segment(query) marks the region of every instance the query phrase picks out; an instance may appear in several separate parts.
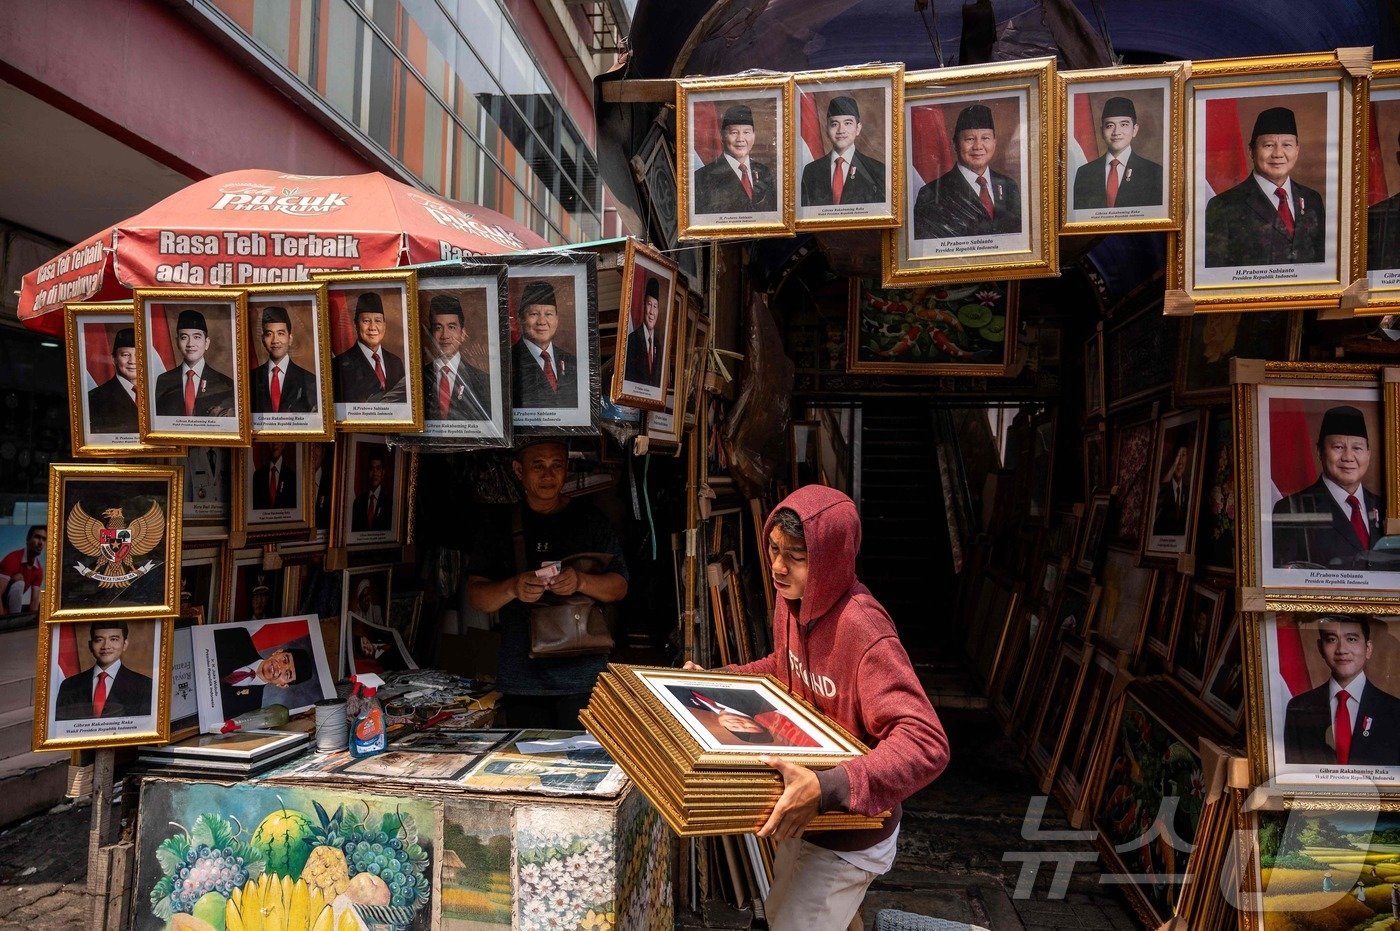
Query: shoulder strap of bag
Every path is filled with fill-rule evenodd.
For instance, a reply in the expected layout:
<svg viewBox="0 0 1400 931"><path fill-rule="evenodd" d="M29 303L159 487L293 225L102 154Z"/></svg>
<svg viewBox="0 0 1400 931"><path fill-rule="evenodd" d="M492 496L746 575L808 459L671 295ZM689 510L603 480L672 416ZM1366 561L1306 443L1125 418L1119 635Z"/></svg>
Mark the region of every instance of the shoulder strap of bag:
<svg viewBox="0 0 1400 931"><path fill-rule="evenodd" d="M523 522L523 516L519 506L512 507L512 528L514 552L516 565L516 574L526 572L525 540Z"/></svg>

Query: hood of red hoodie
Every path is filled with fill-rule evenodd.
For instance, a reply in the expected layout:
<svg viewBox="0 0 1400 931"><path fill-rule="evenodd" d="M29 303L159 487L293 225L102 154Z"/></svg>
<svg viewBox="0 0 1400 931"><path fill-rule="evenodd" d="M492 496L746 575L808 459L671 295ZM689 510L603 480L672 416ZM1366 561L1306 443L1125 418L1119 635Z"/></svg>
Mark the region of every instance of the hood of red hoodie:
<svg viewBox="0 0 1400 931"><path fill-rule="evenodd" d="M822 485L808 485L798 489L781 501L773 511L788 507L802 519L808 560L808 580L798 615L798 624L805 625L829 612L856 584L855 561L861 544L861 524L854 501L840 491ZM773 528L773 517L771 513L764 527L765 541ZM791 611L794 602L785 599Z"/></svg>

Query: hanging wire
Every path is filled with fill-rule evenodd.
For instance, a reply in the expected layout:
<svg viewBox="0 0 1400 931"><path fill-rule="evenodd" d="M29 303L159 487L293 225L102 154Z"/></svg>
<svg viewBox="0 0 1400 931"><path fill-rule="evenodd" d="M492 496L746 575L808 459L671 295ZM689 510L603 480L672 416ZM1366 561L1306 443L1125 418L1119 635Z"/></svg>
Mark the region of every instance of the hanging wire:
<svg viewBox="0 0 1400 931"><path fill-rule="evenodd" d="M929 0L915 0L915 8L919 12L928 34L934 51L938 67L942 68L946 66L940 38L937 29L937 19L936 9Z"/></svg>
<svg viewBox="0 0 1400 931"><path fill-rule="evenodd" d="M1102 0L1091 0L1094 9L1101 37L1108 51L1111 64L1121 64L1119 58L1114 50L1108 27L1107 19Z"/></svg>

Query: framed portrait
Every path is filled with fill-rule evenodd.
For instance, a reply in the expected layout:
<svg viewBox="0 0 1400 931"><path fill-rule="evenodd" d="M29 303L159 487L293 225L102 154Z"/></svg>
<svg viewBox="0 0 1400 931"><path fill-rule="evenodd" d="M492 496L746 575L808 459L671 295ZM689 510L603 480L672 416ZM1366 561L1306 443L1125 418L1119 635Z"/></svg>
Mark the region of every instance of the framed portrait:
<svg viewBox="0 0 1400 931"><path fill-rule="evenodd" d="M1156 66L1122 67L1065 72L1057 74L1064 124L1064 147L1060 158L1061 234L1171 230L1180 224L1180 188L1182 149L1174 142L1179 138L1183 69L1179 63Z"/></svg>
<svg viewBox="0 0 1400 931"><path fill-rule="evenodd" d="M1096 755L1103 719L1106 715L1117 670L1114 659L1103 650L1095 649L1086 663L1087 674L1077 693L1064 725L1064 743L1056 769L1052 788L1069 815L1072 826L1078 827L1082 825L1091 765Z"/></svg>
<svg viewBox="0 0 1400 931"><path fill-rule="evenodd" d="M888 288L913 283L943 283L1056 275L1058 270L1056 175L1051 166L1058 131L1052 58L907 73L904 80L905 192L902 225L883 236L883 284Z"/></svg>
<svg viewBox="0 0 1400 931"><path fill-rule="evenodd" d="M1175 402L1179 405L1224 402L1230 398L1230 359L1237 358L1294 361L1298 358L1302 325L1302 313L1280 311L1256 313L1225 312L1195 315L1179 321L1180 334L1174 391Z"/></svg>
<svg viewBox="0 0 1400 931"><path fill-rule="evenodd" d="M667 391L664 410L648 411L645 416L645 432L650 442L668 447L679 446L683 429L682 422L690 387L687 378L689 364L692 319L688 311L688 290L678 285L672 312L674 320L674 331L671 338L674 349L671 355L672 379Z"/></svg>
<svg viewBox="0 0 1400 931"><path fill-rule="evenodd" d="M266 568L262 547L256 547L240 551L226 550L226 556L223 618L228 622L260 621L282 615L285 609L287 573Z"/></svg>
<svg viewBox="0 0 1400 931"><path fill-rule="evenodd" d="M1096 325L1095 331L1084 343L1084 417L1088 420L1103 416L1105 412L1104 377L1104 341L1102 323Z"/></svg>
<svg viewBox="0 0 1400 931"><path fill-rule="evenodd" d="M508 305L510 312L512 425L515 432L534 434L582 435L596 433L601 410L601 383L597 309L596 252L532 256L508 266Z"/></svg>
<svg viewBox="0 0 1400 931"><path fill-rule="evenodd" d="M410 670L418 667L398 630L383 624L372 624L353 611L342 615L342 641L344 645L343 669L342 675Z"/></svg>
<svg viewBox="0 0 1400 931"><path fill-rule="evenodd" d="M352 614L362 622L377 627L384 627L391 608L393 565L383 564L347 569L341 591L342 650L338 660L340 676L349 675L346 664L354 649L348 640L348 621Z"/></svg>
<svg viewBox="0 0 1400 931"><path fill-rule="evenodd" d="M1101 641L1116 650L1127 653L1130 659L1135 659L1141 651L1146 632L1148 613L1154 604L1158 570L1136 565L1136 553L1109 546L1104 562L1102 589L1098 615L1100 622L1095 629Z"/></svg>
<svg viewBox="0 0 1400 931"><path fill-rule="evenodd" d="M1173 643L1170 662L1174 676L1195 693L1200 692L1214 655L1227 599L1227 591L1204 581L1193 581L1185 595L1181 611L1181 617Z"/></svg>
<svg viewBox="0 0 1400 931"><path fill-rule="evenodd" d="M1091 501L1095 495L1108 489L1108 461L1105 429L1101 423L1085 430L1082 438L1084 474L1084 501Z"/></svg>
<svg viewBox="0 0 1400 931"><path fill-rule="evenodd" d="M1091 644L1079 644L1073 641L1062 641L1059 645L1052 663L1043 702L1040 706L1030 730L1030 738L1027 748L1027 756L1033 767L1041 774L1053 779L1053 771L1059 759L1066 735L1064 729L1069 710L1074 706L1088 670L1087 660L1092 656L1093 648Z"/></svg>
<svg viewBox="0 0 1400 931"><path fill-rule="evenodd" d="M142 441L241 447L251 440L251 424L244 365L247 301L244 289L137 289L133 296L137 368L138 420Z"/></svg>
<svg viewBox="0 0 1400 931"><path fill-rule="evenodd" d="M820 423L815 420L792 420L789 425L790 472L791 486L794 490L808 484L819 484L818 445Z"/></svg>
<svg viewBox="0 0 1400 931"><path fill-rule="evenodd" d="M796 227L797 231L897 227L902 216L903 186L903 64L844 68L795 74L797 126L793 164L796 175Z"/></svg>
<svg viewBox="0 0 1400 931"><path fill-rule="evenodd" d="M679 274L676 265L656 250L629 236L624 256L621 301L610 398L613 402L642 410L664 411L668 392L674 380L674 339L678 330L675 297Z"/></svg>
<svg viewBox="0 0 1400 931"><path fill-rule="evenodd" d="M340 479L336 443L308 443L307 448L307 460L306 471L309 496L309 517L314 542L327 543L335 512L333 508Z"/></svg>
<svg viewBox="0 0 1400 931"><path fill-rule="evenodd" d="M234 494L233 475L235 450L226 447L204 446L190 446L183 449L184 457L176 460L184 469L182 524L186 540L224 540L243 531L243 509L233 507Z"/></svg>
<svg viewBox="0 0 1400 931"><path fill-rule="evenodd" d="M1229 409L1222 407L1211 409L1209 414L1200 523L1197 539L1196 564L1210 574L1234 576L1235 568L1235 543L1239 517L1235 473L1233 421Z"/></svg>
<svg viewBox="0 0 1400 931"><path fill-rule="evenodd" d="M65 304L65 328L72 454L76 457L168 456L176 452L175 448L142 443L139 431L136 385L138 367L132 301L98 304Z"/></svg>
<svg viewBox="0 0 1400 931"><path fill-rule="evenodd" d="M1217 654L1205 677L1200 696L1205 705L1218 715L1232 731L1239 726L1244 708L1245 688L1240 615L1235 614L1229 620L1218 646Z"/></svg>
<svg viewBox="0 0 1400 931"><path fill-rule="evenodd" d="M1157 601L1150 609L1144 644L1145 653L1159 657L1165 666L1169 664L1174 636L1185 599L1186 591L1192 580L1191 575L1163 570L1158 577Z"/></svg>
<svg viewBox="0 0 1400 931"><path fill-rule="evenodd" d="M1370 125L1368 164L1366 263L1369 301L1358 312L1385 313L1400 307L1400 61L1377 62L1372 66L1368 97Z"/></svg>
<svg viewBox="0 0 1400 931"><path fill-rule="evenodd" d="M341 472L339 479L337 514L330 545L360 548L378 548L404 544L410 521L407 512L411 507L416 458L402 447L390 447L388 436L355 435L342 445Z"/></svg>
<svg viewBox="0 0 1400 931"><path fill-rule="evenodd" d="M1107 494L1096 494L1091 498L1076 553L1074 566L1077 571L1091 574L1094 573L1102 556L1111 514L1111 497Z"/></svg>
<svg viewBox="0 0 1400 931"><path fill-rule="evenodd" d="M1238 554L1244 611L1281 610L1316 603L1350 602L1400 605L1400 570L1391 551L1395 538L1387 537L1387 495L1393 476L1384 454L1394 433L1394 412L1382 404L1381 369L1377 366L1310 363L1260 363L1243 360L1235 364L1234 409L1239 514Z"/></svg>
<svg viewBox="0 0 1400 931"><path fill-rule="evenodd" d="M102 619L80 624L39 624L38 638L39 671L36 679L32 750L71 750L168 742L171 718L169 681L172 662L171 620Z"/></svg>
<svg viewBox="0 0 1400 931"><path fill-rule="evenodd" d="M326 282L329 313L332 389L336 428L346 430L422 432L424 399L420 382L414 377L407 361L420 358L420 326L418 317L417 272L410 269L400 270L313 273L312 279Z"/></svg>
<svg viewBox="0 0 1400 931"><path fill-rule="evenodd" d="M455 448L484 448L509 446L511 434L508 395L510 380L510 330L505 326L506 272L504 264L441 264L418 269L418 298L422 348L420 381L424 407L424 426L422 435L406 434L399 438L408 444Z"/></svg>
<svg viewBox="0 0 1400 931"><path fill-rule="evenodd" d="M200 732L216 734L227 719L274 704L283 704L292 715L308 710L318 701L335 697L335 682L327 663L318 620L312 614L202 626L193 628L193 649L198 673L196 683Z"/></svg>
<svg viewBox="0 0 1400 931"><path fill-rule="evenodd" d="M202 611L196 608L192 615L183 615L169 622L172 626L172 657L169 676L170 692L169 706L170 722L170 741L177 741L198 733L197 707L192 638L192 629L203 621Z"/></svg>
<svg viewBox="0 0 1400 931"><path fill-rule="evenodd" d="M267 539L303 536L311 526L311 489L308 483L311 444L271 441L253 443L252 447L234 452L236 484L239 490L239 508L244 516L244 528L249 538Z"/></svg>
<svg viewBox="0 0 1400 931"><path fill-rule="evenodd" d="M1153 467L1149 475L1147 503L1141 555L1145 559L1165 559L1175 562L1179 556L1194 554L1205 448L1205 411L1198 409L1167 413L1157 421Z"/></svg>
<svg viewBox="0 0 1400 931"><path fill-rule="evenodd" d="M680 206L680 240L792 235L794 231L793 148L793 79L788 74L704 79L684 79L677 82L677 201Z"/></svg>
<svg viewBox="0 0 1400 931"><path fill-rule="evenodd" d="M179 617L197 619L202 623L214 623L222 619L223 566L224 562L221 546L183 547L180 567L179 590Z"/></svg>
<svg viewBox="0 0 1400 931"><path fill-rule="evenodd" d="M972 283L939 287L924 286L882 289L874 279L851 277L848 303L847 372L856 373L911 374L974 377L1002 377L1008 375L1014 360L1018 329L1019 285L1015 282Z"/></svg>
<svg viewBox="0 0 1400 931"><path fill-rule="evenodd" d="M147 465L92 465L58 464L50 465L48 523L53 558L46 559L42 618L49 621L139 619L175 616L178 612L178 578L181 548L180 524L182 471L178 468Z"/></svg>
<svg viewBox="0 0 1400 931"><path fill-rule="evenodd" d="M1142 420L1116 425L1111 489L1117 503L1117 513L1108 541L1115 545L1138 550L1146 521L1149 481L1154 460L1157 431L1157 420L1150 416Z"/></svg>
<svg viewBox="0 0 1400 931"><path fill-rule="evenodd" d="M289 441L331 440L335 424L332 403L328 298L327 287L322 281L246 286L248 306L247 362L253 436L262 441L280 440Z"/></svg>
<svg viewBox="0 0 1400 931"><path fill-rule="evenodd" d="M1187 223L1168 246L1168 300L1183 313L1190 310L1265 309L1338 306L1346 289L1365 278L1361 154L1359 150L1365 96L1336 52L1196 62L1186 83L1184 193Z"/></svg>
<svg viewBox="0 0 1400 931"><path fill-rule="evenodd" d="M1256 781L1270 780L1281 791L1382 793L1389 795L1400 789L1400 726L1396 723L1400 691L1400 641L1394 616L1329 612L1279 612L1245 616L1244 634L1249 710L1246 727L1252 771ZM1339 695L1348 692L1344 710Z"/></svg>

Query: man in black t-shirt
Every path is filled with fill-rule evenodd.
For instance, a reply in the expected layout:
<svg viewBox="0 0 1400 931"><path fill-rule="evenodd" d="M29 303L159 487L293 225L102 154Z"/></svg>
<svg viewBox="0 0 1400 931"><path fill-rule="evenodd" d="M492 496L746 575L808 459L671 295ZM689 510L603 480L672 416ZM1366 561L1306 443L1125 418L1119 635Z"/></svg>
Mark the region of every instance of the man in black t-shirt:
<svg viewBox="0 0 1400 931"><path fill-rule="evenodd" d="M605 668L607 656L599 655L553 659L531 659L528 610L547 591L562 597L580 593L600 603L616 602L625 597L628 587L628 571L617 533L592 503L563 496L567 473L567 446L560 439L540 439L517 450L513 469L524 490L525 502L517 508L524 539L525 566L517 565L512 515L507 511L496 530L479 534L468 565L468 600L477 611L499 613L501 642L498 669L498 688L506 698L505 713L509 726L579 730L578 713L586 704L598 674ZM613 557L601 574L565 568L547 581L535 573L544 564L584 553L605 553Z"/></svg>

